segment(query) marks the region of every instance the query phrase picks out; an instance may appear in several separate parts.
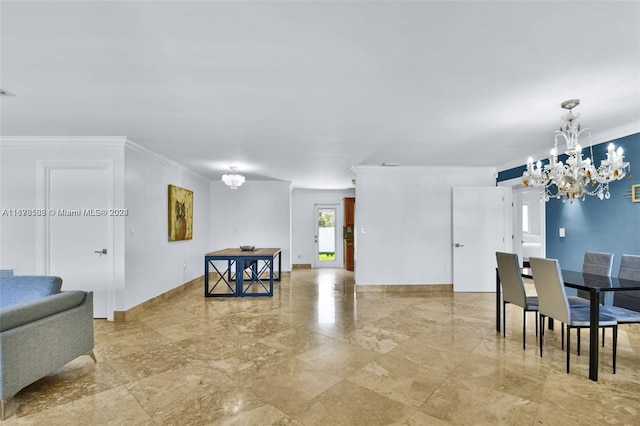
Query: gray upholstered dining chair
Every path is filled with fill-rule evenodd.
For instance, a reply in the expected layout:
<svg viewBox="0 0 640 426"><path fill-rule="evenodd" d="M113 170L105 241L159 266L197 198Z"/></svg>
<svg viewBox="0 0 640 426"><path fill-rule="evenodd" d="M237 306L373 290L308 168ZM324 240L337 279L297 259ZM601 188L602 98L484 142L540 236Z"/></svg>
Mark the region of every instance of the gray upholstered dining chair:
<svg viewBox="0 0 640 426"><path fill-rule="evenodd" d="M585 252L582 268L582 273L605 276L611 276L613 264L614 256L612 253L591 252Z"/></svg>
<svg viewBox="0 0 640 426"><path fill-rule="evenodd" d="M629 309L619 306L612 306L611 304L605 303L605 305L600 307L601 312L616 319L619 324L625 324L640 323L640 312ZM640 281L640 255L636 255L622 254L621 261L618 277L621 280L633 280Z"/></svg>
<svg viewBox="0 0 640 426"><path fill-rule="evenodd" d="M613 264L614 256L612 253L593 252L585 252L583 261L582 270L582 274L588 274L604 276L611 276ZM571 307L588 307L590 303L590 297L589 293L583 290L578 290L576 296L567 296ZM603 294L600 298L604 298Z"/></svg>
<svg viewBox="0 0 640 426"><path fill-rule="evenodd" d="M640 255L635 255L623 254L621 258L620 269L619 268L618 278L621 279L633 280L640 281Z"/></svg>
<svg viewBox="0 0 640 426"><path fill-rule="evenodd" d="M535 312L536 336L538 335L538 298L534 296L527 296L521 273L517 254L511 253L496 252L498 272L503 291L503 317L502 315L503 322L502 327L503 333L503 337L506 337L506 307L507 303L513 304L519 306L523 309L523 350L526 346L526 316L527 312Z"/></svg>
<svg viewBox="0 0 640 426"><path fill-rule="evenodd" d="M557 259L530 258L532 273L539 301L540 329L540 356L542 357L543 350L544 320L546 316L562 322L562 337L564 341L565 326L567 330L567 347L566 370L568 374L570 370L570 329L590 328L590 314L589 309L579 308L571 308L566 293L560 268ZM613 371L615 374L616 366L617 336L617 320L601 313L599 320L599 327L613 327Z"/></svg>
<svg viewBox="0 0 640 426"><path fill-rule="evenodd" d="M589 274L610 277L612 273L614 254L602 252L585 252L582 268L583 274ZM569 300L572 307L579 307L584 306L588 307L590 303L589 299L590 297L589 293L578 289L577 296L570 296ZM608 298L611 305L614 294L612 293L602 293L600 296L600 303L602 304L606 303L605 298ZM602 329L602 345L604 348L606 331ZM578 330L578 338L579 336L579 328Z"/></svg>

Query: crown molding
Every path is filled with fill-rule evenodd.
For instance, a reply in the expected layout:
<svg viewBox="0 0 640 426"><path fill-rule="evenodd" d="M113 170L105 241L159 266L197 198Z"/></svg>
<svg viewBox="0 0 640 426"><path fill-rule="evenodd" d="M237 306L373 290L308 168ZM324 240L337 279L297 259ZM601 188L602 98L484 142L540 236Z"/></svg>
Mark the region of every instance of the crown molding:
<svg viewBox="0 0 640 426"><path fill-rule="evenodd" d="M127 138L124 144L125 149L130 149L146 156L166 166L180 171L190 175L195 178L202 181L204 183L209 184L211 180L189 169L183 165L177 162L135 143L128 139Z"/></svg>
<svg viewBox="0 0 640 426"><path fill-rule="evenodd" d="M371 165L352 165L351 170L355 173L362 172L362 171L379 173L394 172L421 172L436 171L441 172L446 171L463 172L461 171L480 170L491 171L496 172L496 168L491 166L456 166L452 167L442 166L423 166L413 165L401 166L403 165L395 166Z"/></svg>
<svg viewBox="0 0 640 426"><path fill-rule="evenodd" d="M82 146L89 147L121 147L125 149L131 149L144 155L166 166L180 171L208 184L212 181L189 169L181 164L137 144L133 142L124 136L0 136L0 146L42 147L46 146L55 147L60 147L67 146L78 147Z"/></svg>
<svg viewBox="0 0 640 426"><path fill-rule="evenodd" d="M640 133L640 121L636 121L613 129L608 130L592 135L591 138L592 144L595 145L607 142L624 137L635 134ZM583 148L587 146L586 144L582 144Z"/></svg>
<svg viewBox="0 0 640 426"><path fill-rule="evenodd" d="M126 142L127 138L123 136L0 136L0 145L11 146L124 146Z"/></svg>

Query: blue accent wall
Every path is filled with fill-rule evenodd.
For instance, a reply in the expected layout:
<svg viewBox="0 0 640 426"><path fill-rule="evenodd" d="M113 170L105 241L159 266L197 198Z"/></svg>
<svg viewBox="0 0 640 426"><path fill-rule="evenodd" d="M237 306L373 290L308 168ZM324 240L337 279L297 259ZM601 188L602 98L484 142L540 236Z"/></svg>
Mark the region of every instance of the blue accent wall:
<svg viewBox="0 0 640 426"><path fill-rule="evenodd" d="M515 178L521 177L526 169L526 164L521 166L510 169L503 171L498 172L497 182L509 180ZM548 161L544 162L543 160L543 164L549 163Z"/></svg>
<svg viewBox="0 0 640 426"><path fill-rule="evenodd" d="M553 199L546 203L546 257L558 259L562 268L581 270L585 250L614 253L614 261L613 270L615 275L619 268L621 254L640 254L640 203L634 203L624 195L631 190L632 184L640 184L640 133L593 146L595 165L599 165L602 159L606 157L607 147L610 142L624 149L625 160L631 164L631 177L610 183L611 199L600 200L595 196L588 197L585 201L577 200L573 202ZM498 181L506 180L523 175L526 165L503 171L498 174ZM559 237L559 228L565 228L565 238ZM589 147L583 150L584 157L589 156Z"/></svg>

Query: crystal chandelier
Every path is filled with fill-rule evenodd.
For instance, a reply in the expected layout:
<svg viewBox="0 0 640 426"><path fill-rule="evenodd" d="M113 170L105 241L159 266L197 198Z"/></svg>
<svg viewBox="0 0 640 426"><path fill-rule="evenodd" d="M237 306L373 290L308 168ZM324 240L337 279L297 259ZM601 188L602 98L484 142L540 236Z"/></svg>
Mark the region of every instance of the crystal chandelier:
<svg viewBox="0 0 640 426"><path fill-rule="evenodd" d="M562 102L561 107L570 111L561 118L567 123L556 132L554 148L550 152L549 163L543 166L539 160L535 165L533 159L529 157L526 170L523 174L522 181L523 185L541 188L541 195L546 202L551 198L567 200L585 199L587 195L597 195L600 200L610 199L609 185L611 181L619 180L629 173L630 178L630 164L623 161L624 156L622 147L616 149L612 143L608 145L607 157L597 169L594 165L591 136L589 132L590 158L582 159L582 148L578 143L579 136L589 129L582 129L577 120L581 114L572 112L572 109L579 105L579 100L575 99ZM566 143L566 164L558 160L558 141L562 137Z"/></svg>
<svg viewBox="0 0 640 426"><path fill-rule="evenodd" d="M231 173L227 173L222 176L222 181L232 189L236 189L240 186L245 182L245 177L242 175L236 173L238 167L230 166Z"/></svg>

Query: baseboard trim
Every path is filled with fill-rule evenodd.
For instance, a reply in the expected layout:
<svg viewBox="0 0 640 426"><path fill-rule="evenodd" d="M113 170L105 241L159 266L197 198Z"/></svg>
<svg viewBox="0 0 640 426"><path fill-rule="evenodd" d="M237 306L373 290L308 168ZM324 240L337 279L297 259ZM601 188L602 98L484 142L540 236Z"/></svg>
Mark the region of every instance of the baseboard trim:
<svg viewBox="0 0 640 426"><path fill-rule="evenodd" d="M204 276L200 276L177 287L133 307L125 311L114 311L114 322L122 322L133 319L141 313L150 308L162 302L163 302L177 294L185 291L194 286L200 286L204 289Z"/></svg>
<svg viewBox="0 0 640 426"><path fill-rule="evenodd" d="M356 285L356 293L381 293L404 292L453 292L453 284L413 284L411 285Z"/></svg>
<svg viewBox="0 0 640 426"><path fill-rule="evenodd" d="M150 299L125 311L114 311L114 322L124 322L133 319L146 310L163 302L179 293L183 292L195 286L204 290L204 275L202 275L177 287ZM290 271L281 271L281 278L290 277ZM210 280L217 274L212 273L210 276Z"/></svg>
<svg viewBox="0 0 640 426"><path fill-rule="evenodd" d="M292 264L292 269L311 269L311 264Z"/></svg>

